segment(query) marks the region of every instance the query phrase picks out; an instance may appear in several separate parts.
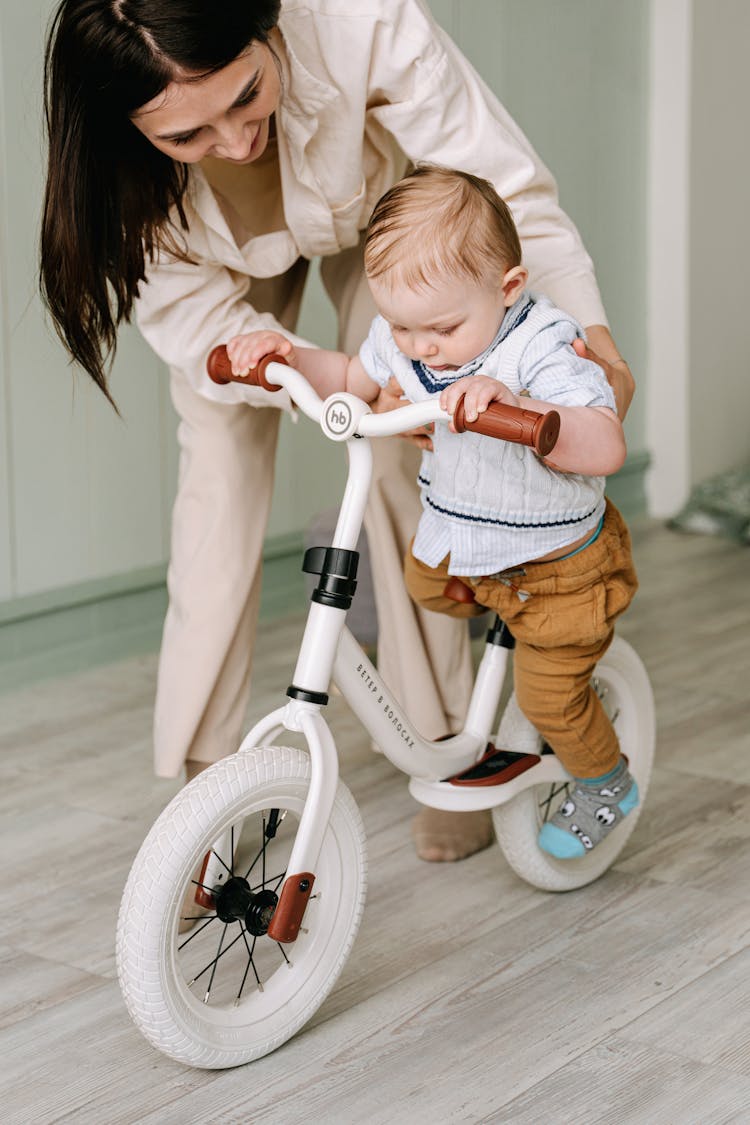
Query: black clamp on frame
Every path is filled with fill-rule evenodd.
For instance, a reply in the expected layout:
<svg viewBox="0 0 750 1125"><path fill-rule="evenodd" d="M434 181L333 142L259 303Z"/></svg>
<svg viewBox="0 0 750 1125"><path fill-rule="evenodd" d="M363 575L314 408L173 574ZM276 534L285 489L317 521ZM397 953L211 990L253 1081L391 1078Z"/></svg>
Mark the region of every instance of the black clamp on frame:
<svg viewBox="0 0 750 1125"><path fill-rule="evenodd" d="M312 601L342 609L349 609L357 585L356 578L359 556L358 552L339 548L327 547L311 547L305 553L302 568L304 572L320 576L320 580L312 595Z"/></svg>
<svg viewBox="0 0 750 1125"><path fill-rule="evenodd" d="M486 642L509 649L513 649L515 645L515 639L507 626L496 613L492 626L491 626L487 633Z"/></svg>

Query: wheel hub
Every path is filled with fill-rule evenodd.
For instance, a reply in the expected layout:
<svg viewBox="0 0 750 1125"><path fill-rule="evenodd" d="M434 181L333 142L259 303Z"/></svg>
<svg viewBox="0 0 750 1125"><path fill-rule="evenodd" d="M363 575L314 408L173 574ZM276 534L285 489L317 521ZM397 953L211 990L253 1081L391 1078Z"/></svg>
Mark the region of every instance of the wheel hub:
<svg viewBox="0 0 750 1125"><path fill-rule="evenodd" d="M238 876L232 876L227 882L215 888L213 894L215 902L217 915L224 923L230 923L243 918L253 897L250 886L246 879Z"/></svg>
<svg viewBox="0 0 750 1125"><path fill-rule="evenodd" d="M264 890L252 895L245 917L245 925L248 932L255 936L261 936L266 934L278 902L278 897L273 891Z"/></svg>
<svg viewBox="0 0 750 1125"><path fill-rule="evenodd" d="M278 896L272 891L267 889L254 893L246 879L239 876L232 876L227 882L215 888L213 894L217 915L221 921L228 924L244 919L246 930L254 936L261 936L266 933L278 901Z"/></svg>

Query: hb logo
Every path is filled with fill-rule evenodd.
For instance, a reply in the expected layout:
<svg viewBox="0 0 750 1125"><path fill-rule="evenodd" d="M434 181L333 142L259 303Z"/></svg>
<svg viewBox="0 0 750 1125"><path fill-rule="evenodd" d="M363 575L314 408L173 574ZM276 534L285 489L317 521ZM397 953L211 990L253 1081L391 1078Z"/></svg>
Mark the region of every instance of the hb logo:
<svg viewBox="0 0 750 1125"><path fill-rule="evenodd" d="M326 414L326 423L331 432L340 434L346 431L351 423L351 410L347 403L341 400L336 400L329 405Z"/></svg>

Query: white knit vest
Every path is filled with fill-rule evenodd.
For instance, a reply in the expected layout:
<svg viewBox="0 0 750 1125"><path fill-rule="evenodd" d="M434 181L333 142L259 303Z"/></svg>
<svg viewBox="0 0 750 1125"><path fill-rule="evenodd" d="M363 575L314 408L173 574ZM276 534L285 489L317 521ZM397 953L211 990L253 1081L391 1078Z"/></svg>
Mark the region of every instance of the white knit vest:
<svg viewBox="0 0 750 1125"><path fill-rule="evenodd" d="M598 519L603 506L604 478L559 472L544 464L530 448L468 432L453 435L446 426L436 426L433 441L434 453L425 457L420 474L425 510L446 521L450 539L451 573L485 573L487 565L512 566L575 540ZM519 373L526 350L541 331L559 323L565 334L569 334L571 321L546 299L538 297L525 319L500 342L479 371L499 379L518 395L523 388ZM419 534L415 546L419 549Z"/></svg>

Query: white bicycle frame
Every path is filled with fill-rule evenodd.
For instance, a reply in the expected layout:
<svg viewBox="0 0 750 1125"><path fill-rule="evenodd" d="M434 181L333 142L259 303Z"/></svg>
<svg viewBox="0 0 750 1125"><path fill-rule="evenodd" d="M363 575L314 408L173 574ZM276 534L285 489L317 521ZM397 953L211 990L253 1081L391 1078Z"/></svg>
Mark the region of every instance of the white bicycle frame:
<svg viewBox="0 0 750 1125"><path fill-rule="evenodd" d="M344 623L347 610L313 601L310 607L292 683L308 694L326 697L332 678L378 747L392 763L409 777L413 797L433 807L464 810L494 807L509 800L531 785L569 780L555 755L546 755L523 773L499 785L460 788L445 780L471 767L485 754L495 720L506 671L508 648L488 642L478 669L463 731L439 743L426 740L416 731L402 707L398 704ZM267 382L285 387L298 407L320 427L330 440L346 443L349 462L348 479L331 547L354 552L362 528L372 473L372 455L368 438L393 435L435 422L447 423L449 416L435 399L382 414L373 414L367 404L353 395L337 393L322 401L302 375L285 364L270 362L264 371ZM273 743L283 730L303 733L311 757L311 783L287 868L290 883L302 878L299 873L314 874L338 785L338 759L334 739L322 711L324 703L293 698L257 723L243 740L239 752ZM537 734L516 708L515 723L526 727L525 747L533 754L538 743ZM200 879L210 886L223 875L212 855Z"/></svg>

